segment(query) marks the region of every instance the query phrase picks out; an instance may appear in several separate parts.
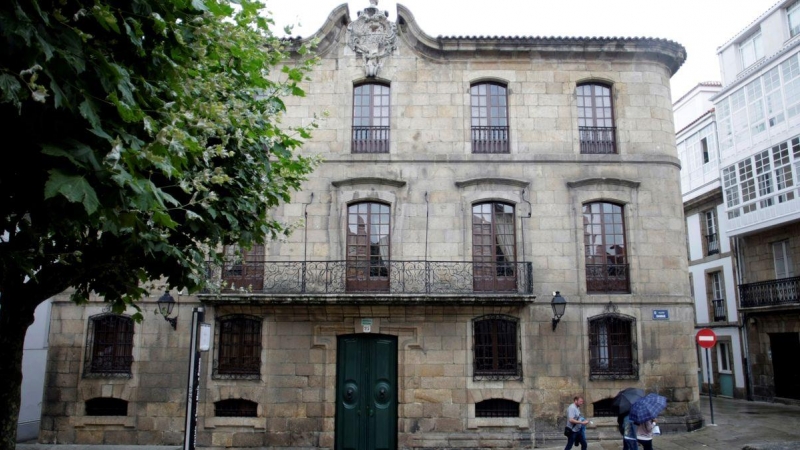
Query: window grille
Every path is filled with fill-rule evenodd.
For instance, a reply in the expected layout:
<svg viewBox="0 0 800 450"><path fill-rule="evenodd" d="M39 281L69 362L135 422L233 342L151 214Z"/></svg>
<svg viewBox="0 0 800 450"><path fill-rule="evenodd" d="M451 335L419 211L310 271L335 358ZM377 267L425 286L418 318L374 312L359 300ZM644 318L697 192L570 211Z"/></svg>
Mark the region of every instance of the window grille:
<svg viewBox="0 0 800 450"><path fill-rule="evenodd" d="M634 319L611 313L590 320L589 324L590 364L590 379L638 379L638 366L633 338Z"/></svg>
<svg viewBox="0 0 800 450"><path fill-rule="evenodd" d="M500 380L519 379L522 375L521 365L518 356L518 319L505 316L484 316L474 321L473 345L474 357L474 380Z"/></svg>
<svg viewBox="0 0 800 450"><path fill-rule="evenodd" d="M514 401L505 399L488 399L475 404L475 416L478 418L511 417L519 417L520 413L520 404Z"/></svg>
<svg viewBox="0 0 800 450"><path fill-rule="evenodd" d="M257 412L258 404L255 402L243 399L226 399L214 403L215 407L215 417L257 417Z"/></svg>
<svg viewBox="0 0 800 450"><path fill-rule="evenodd" d="M618 417L615 409L613 406L613 398L606 398L593 403L593 417Z"/></svg>
<svg viewBox="0 0 800 450"><path fill-rule="evenodd" d="M217 358L214 364L213 378L259 379L261 367L261 333L262 319L257 317L240 315L226 316L219 319L217 325Z"/></svg>
<svg viewBox="0 0 800 450"><path fill-rule="evenodd" d="M85 406L86 416L127 416L128 402L124 400L115 398L104 398L98 397L86 401Z"/></svg>
<svg viewBox="0 0 800 450"><path fill-rule="evenodd" d="M104 314L89 319L87 335L86 353L87 357L84 373L84 377L101 376L114 376L131 377L133 338L133 320L128 317L112 314Z"/></svg>

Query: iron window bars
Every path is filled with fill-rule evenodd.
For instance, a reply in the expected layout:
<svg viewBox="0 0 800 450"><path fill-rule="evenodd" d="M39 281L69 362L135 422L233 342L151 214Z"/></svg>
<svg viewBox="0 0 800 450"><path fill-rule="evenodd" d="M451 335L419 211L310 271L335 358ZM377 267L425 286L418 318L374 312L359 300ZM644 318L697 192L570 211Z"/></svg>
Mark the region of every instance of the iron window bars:
<svg viewBox="0 0 800 450"><path fill-rule="evenodd" d="M86 401L85 406L86 416L127 416L128 402L122 399L114 398L97 397Z"/></svg>
<svg viewBox="0 0 800 450"><path fill-rule="evenodd" d="M216 417L257 417L257 412L258 404L252 401L243 399L226 399L214 403Z"/></svg>
<svg viewBox="0 0 800 450"><path fill-rule="evenodd" d="M633 331L635 327L635 319L612 313L608 313L589 320L590 373L590 380L607 379L638 379L638 363L636 355L636 347L633 338Z"/></svg>
<svg viewBox="0 0 800 450"><path fill-rule="evenodd" d="M104 314L90 318L88 323L84 377L131 377L133 338L134 327L132 318L114 314Z"/></svg>
<svg viewBox="0 0 800 450"><path fill-rule="evenodd" d="M520 417L520 404L516 401L505 399L487 399L475 404L475 417L478 418L514 417Z"/></svg>
<svg viewBox="0 0 800 450"><path fill-rule="evenodd" d="M219 379L260 379L261 369L261 363L262 339L261 335L262 319L257 317L244 315L230 315L217 318L216 337L216 358L213 363L212 378Z"/></svg>
<svg viewBox="0 0 800 450"><path fill-rule="evenodd" d="M518 353L518 319L509 316L499 315L488 315L473 319L473 379L477 381L482 380L511 380L522 379L522 368Z"/></svg>

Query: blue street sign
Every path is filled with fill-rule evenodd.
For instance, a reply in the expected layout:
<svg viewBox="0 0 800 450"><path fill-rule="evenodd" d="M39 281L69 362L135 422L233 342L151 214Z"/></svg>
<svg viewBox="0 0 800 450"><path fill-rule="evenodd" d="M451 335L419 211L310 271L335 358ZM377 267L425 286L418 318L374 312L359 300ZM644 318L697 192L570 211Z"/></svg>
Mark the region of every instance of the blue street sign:
<svg viewBox="0 0 800 450"><path fill-rule="evenodd" d="M669 315L668 310L653 310L652 312L653 316L653 320L669 320Z"/></svg>

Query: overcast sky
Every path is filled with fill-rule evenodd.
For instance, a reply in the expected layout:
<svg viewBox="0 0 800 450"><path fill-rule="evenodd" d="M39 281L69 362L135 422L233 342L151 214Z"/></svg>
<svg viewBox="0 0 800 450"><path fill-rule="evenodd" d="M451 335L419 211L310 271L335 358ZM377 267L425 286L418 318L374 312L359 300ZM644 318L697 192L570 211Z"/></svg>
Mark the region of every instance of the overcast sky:
<svg viewBox="0 0 800 450"><path fill-rule="evenodd" d="M399 0L401 4L409 9L424 32L433 36L483 35L490 36L553 36L644 37L665 38L679 43L687 49L687 60L672 79L672 97L675 101L699 82L720 80L716 49L727 41L775 4L776 0L492 0ZM318 30L334 7L347 2L352 19L369 4L369 0L264 0L279 29L289 24L296 24L291 35L307 37ZM392 21L396 20L396 1L379 0L378 8L388 10Z"/></svg>

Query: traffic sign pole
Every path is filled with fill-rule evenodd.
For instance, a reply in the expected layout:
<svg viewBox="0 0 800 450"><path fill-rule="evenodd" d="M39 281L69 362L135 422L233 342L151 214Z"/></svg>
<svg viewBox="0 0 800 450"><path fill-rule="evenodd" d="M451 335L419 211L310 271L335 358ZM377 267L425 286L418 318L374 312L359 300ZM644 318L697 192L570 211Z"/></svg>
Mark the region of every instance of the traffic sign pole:
<svg viewBox="0 0 800 450"><path fill-rule="evenodd" d="M711 417L711 425L714 425L713 402L713 391L711 381L711 372L712 368L710 363L709 350L711 348L716 344L717 340L716 334L711 329L705 328L698 331L696 335L696 343L706 350L706 366L708 383L709 401Z"/></svg>

